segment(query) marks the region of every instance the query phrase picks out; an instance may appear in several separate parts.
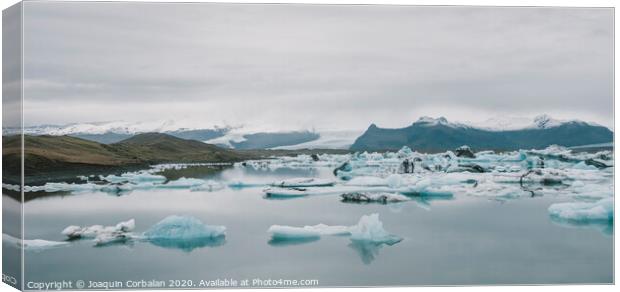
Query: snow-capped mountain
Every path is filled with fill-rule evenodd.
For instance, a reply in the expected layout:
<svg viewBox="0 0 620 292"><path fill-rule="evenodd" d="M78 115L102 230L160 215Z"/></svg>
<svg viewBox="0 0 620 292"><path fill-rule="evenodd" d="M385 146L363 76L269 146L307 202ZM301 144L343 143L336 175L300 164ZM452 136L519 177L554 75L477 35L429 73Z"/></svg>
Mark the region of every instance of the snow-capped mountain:
<svg viewBox="0 0 620 292"><path fill-rule="evenodd" d="M64 125L42 125L25 127L23 133L29 135L48 135L57 136L68 135L107 144L117 142L131 137L136 134L154 132L165 133L185 139L206 140L222 136L229 131L230 127L222 126L200 127L188 122L181 122L170 120L162 121L128 122L125 121L95 122L76 123ZM3 128L3 135L10 135L19 133L20 128Z"/></svg>
<svg viewBox="0 0 620 292"><path fill-rule="evenodd" d="M131 122L121 121L76 123L63 125L47 125L27 127L24 128L24 133L34 135L53 135L92 134L104 134L108 133L123 134L133 134L151 132L170 132L182 130L195 130L201 128L194 126L173 121L174 120L166 120L162 121Z"/></svg>
<svg viewBox="0 0 620 292"><path fill-rule="evenodd" d="M544 148L550 145L555 144L566 146L574 146L588 144L605 143L613 141L613 133L610 129L594 123L589 123L577 120L562 120L554 119L547 115L542 115L532 119L511 118L505 119L493 119L481 124L450 122L443 117L437 118L422 117L408 127L395 129L380 128L373 124L359 137L351 147L352 150L378 150L399 149L405 146L424 151L443 151L453 149L462 145L468 145L477 149L512 150L517 149Z"/></svg>
<svg viewBox="0 0 620 292"><path fill-rule="evenodd" d="M502 116L494 117L478 123L464 123L472 127L477 128L494 131L504 131L528 129L541 129L557 127L567 123L581 123L596 126L601 126L595 123L582 121L578 120L568 120L556 119L546 114L542 114L533 118L510 116Z"/></svg>
<svg viewBox="0 0 620 292"><path fill-rule="evenodd" d="M156 132L169 134L180 138L197 140L227 148L242 149L337 149L371 150L396 149L406 145L419 149L436 150L446 150L466 144L474 147L478 146L487 149L505 149L539 147L545 147L549 144L561 144L565 146L573 146L585 144L605 143L613 140L613 132L602 126L577 120L559 120L546 115L541 115L532 119L528 118L506 116L492 118L480 123L448 121L445 117L434 118L426 116L420 118L407 127L398 129L385 129L373 124L366 131L344 130L276 130L264 128L260 125L248 126L218 126L202 127L190 122L181 122L172 120L140 122L127 122L123 121L80 123L64 125L43 125L24 128L24 133L31 135L68 135L107 144L119 142L140 133ZM18 129L3 128L3 135L19 133Z"/></svg>

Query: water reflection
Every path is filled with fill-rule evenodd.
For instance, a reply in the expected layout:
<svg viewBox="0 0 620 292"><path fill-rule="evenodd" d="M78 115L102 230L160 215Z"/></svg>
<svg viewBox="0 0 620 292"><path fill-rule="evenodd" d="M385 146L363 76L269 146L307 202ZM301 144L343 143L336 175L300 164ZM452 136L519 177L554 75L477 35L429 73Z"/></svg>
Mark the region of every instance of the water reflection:
<svg viewBox="0 0 620 292"><path fill-rule="evenodd" d="M292 246L297 245L301 245L311 243L320 240L320 237L310 237L308 238L271 238L268 242L269 246L279 247Z"/></svg>
<svg viewBox="0 0 620 292"><path fill-rule="evenodd" d="M596 230L607 236L613 236L614 230L614 226L613 221L595 221L583 222L563 219L552 216L550 216L550 220L555 224L564 228L576 228L591 229Z"/></svg>
<svg viewBox="0 0 620 292"><path fill-rule="evenodd" d="M221 236L213 238L199 238L188 240L159 239L148 240L148 242L156 246L169 249L177 249L186 252L191 252L196 249L200 248L209 247L218 247L223 245L227 242L225 236Z"/></svg>
<svg viewBox="0 0 620 292"><path fill-rule="evenodd" d="M352 240L348 246L357 252L361 259L364 264L369 265L378 257L380 249L382 249L384 245L392 245L394 244L380 243L366 241L362 241Z"/></svg>

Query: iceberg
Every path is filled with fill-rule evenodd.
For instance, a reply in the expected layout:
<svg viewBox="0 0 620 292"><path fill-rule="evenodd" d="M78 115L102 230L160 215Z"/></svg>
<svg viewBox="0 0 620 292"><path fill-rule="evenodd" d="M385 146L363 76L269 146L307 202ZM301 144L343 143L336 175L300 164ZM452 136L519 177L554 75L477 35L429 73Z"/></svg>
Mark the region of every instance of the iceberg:
<svg viewBox="0 0 620 292"><path fill-rule="evenodd" d="M213 247L222 245L226 242L225 237L226 226L216 226L206 225L196 218L188 216L181 216L173 215L165 218L153 226L143 234L143 238L154 245L166 248L178 249L189 252L197 248L209 246Z"/></svg>
<svg viewBox="0 0 620 292"><path fill-rule="evenodd" d="M172 215L174 216L169 216L157 223L144 233L144 238L151 240L165 239L178 240L187 240L225 236L226 227L222 226L214 226L206 225L196 218L188 216L182 216Z"/></svg>
<svg viewBox="0 0 620 292"><path fill-rule="evenodd" d="M96 241L105 241L105 239L109 239L112 235L119 234L126 234L134 230L135 226L135 219L130 219L130 220L118 223L114 226L109 226L95 225L86 227L82 227L73 225L66 227L60 234L67 236L69 239L100 238Z"/></svg>
<svg viewBox="0 0 620 292"><path fill-rule="evenodd" d="M375 213L374 214L362 216L357 225L349 226L333 226L321 224L310 226L298 227L278 225L272 225L267 231L272 235L272 239L279 240L293 240L319 238L323 235L350 235L352 241L361 242L368 242L378 244L384 244L392 245L402 241L402 238L388 233L383 227L382 223L379 219L379 215Z"/></svg>
<svg viewBox="0 0 620 292"><path fill-rule="evenodd" d="M379 214L375 213L369 215L365 215L361 217L357 225L355 225L350 228L351 238L352 241L356 241L376 243L384 243L389 245L393 245L403 240L403 238L391 234L386 231L383 227L383 223L379 219Z"/></svg>
<svg viewBox="0 0 620 292"><path fill-rule="evenodd" d="M613 198L606 198L595 202L590 203L586 202L560 203L552 204L548 209L550 216L554 218L573 222L582 223L609 222L613 222L614 212L614 202Z"/></svg>

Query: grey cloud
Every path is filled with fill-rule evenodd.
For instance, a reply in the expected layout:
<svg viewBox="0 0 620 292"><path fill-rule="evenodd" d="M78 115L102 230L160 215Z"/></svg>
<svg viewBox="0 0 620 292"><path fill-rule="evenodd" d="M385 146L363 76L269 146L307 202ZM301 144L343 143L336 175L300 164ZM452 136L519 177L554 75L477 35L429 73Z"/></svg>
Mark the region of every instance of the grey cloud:
<svg viewBox="0 0 620 292"><path fill-rule="evenodd" d="M589 119L610 126L613 119L613 10L602 8L539 8L281 5L133 3L58 3L28 2L25 11L25 107L29 117L28 123L55 123L118 119L135 120L188 117L206 125L226 121L234 123L263 123L278 126L362 128L373 122L384 126L405 126L422 115L443 116L456 120L479 120L495 114L533 115L547 113L563 118Z"/></svg>

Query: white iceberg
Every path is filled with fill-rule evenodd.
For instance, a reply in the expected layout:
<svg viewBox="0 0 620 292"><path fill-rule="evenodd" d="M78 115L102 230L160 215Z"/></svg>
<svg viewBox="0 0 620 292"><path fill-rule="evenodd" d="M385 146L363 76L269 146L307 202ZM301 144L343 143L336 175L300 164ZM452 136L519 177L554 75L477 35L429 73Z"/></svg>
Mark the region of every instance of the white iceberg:
<svg viewBox="0 0 620 292"><path fill-rule="evenodd" d="M113 234L128 233L135 229L135 219L130 219L130 220L118 223L114 226L108 226L96 225L85 227L76 226L74 225L66 227L61 233L66 236L70 239L89 238L95 238L99 237L103 238L108 237Z"/></svg>
<svg viewBox="0 0 620 292"><path fill-rule="evenodd" d="M383 227L383 223L379 219L379 214L375 213L369 215L365 215L361 217L357 225L355 225L350 228L351 238L352 241L359 241L377 243L384 243L390 245L395 244L403 240L402 238L391 234L386 231Z"/></svg>
<svg viewBox="0 0 620 292"><path fill-rule="evenodd" d="M555 218L579 223L600 222L612 222L614 215L614 202L613 198L607 198L591 203L586 202L560 203L552 204L548 209L550 215Z"/></svg>
<svg viewBox="0 0 620 292"><path fill-rule="evenodd" d="M313 226L295 227L289 226L273 225L268 229L268 233L272 233L272 238L277 239L298 239L318 237L322 235L350 235L349 227L345 226L331 226L323 224L319 224Z"/></svg>
<svg viewBox="0 0 620 292"><path fill-rule="evenodd" d="M162 183L166 181L165 177L161 175L157 175L146 172L130 172L128 173L124 173L119 176L113 175L104 176L100 176L100 179L113 183L119 183L130 182L134 183L149 182L155 182Z"/></svg>

